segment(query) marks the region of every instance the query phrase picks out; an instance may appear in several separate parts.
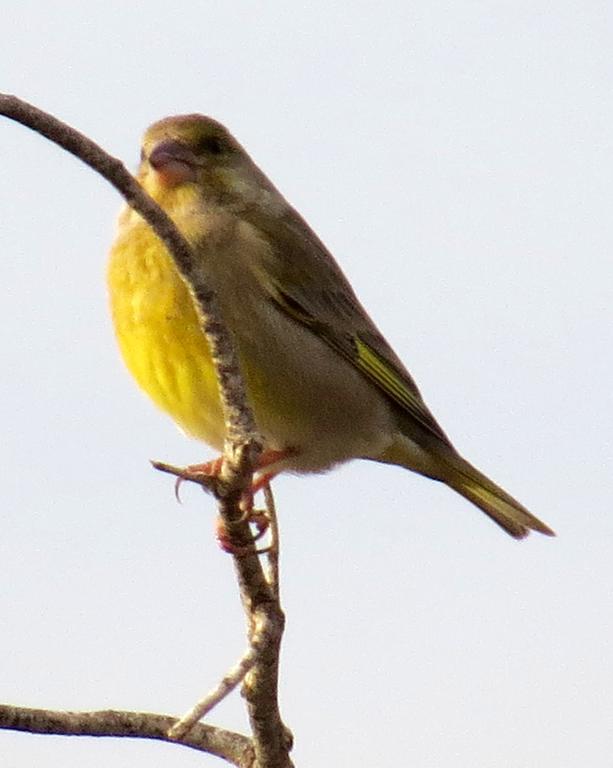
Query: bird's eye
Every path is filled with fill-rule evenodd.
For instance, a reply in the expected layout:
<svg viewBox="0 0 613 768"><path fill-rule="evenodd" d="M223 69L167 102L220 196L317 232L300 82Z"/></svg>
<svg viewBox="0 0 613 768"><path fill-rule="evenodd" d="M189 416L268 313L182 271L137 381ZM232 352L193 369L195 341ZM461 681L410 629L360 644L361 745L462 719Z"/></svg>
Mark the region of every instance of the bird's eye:
<svg viewBox="0 0 613 768"><path fill-rule="evenodd" d="M199 150L204 154L219 155L223 154L226 148L222 139L216 136L206 136L199 144Z"/></svg>

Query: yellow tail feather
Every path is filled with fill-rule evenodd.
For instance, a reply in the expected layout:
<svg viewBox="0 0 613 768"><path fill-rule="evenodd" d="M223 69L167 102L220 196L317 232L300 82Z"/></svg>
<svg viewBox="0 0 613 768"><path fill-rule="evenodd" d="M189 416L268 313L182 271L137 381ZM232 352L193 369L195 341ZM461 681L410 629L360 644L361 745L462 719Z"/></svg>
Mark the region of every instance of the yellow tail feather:
<svg viewBox="0 0 613 768"><path fill-rule="evenodd" d="M465 460L457 455L447 464L451 471L442 478L444 482L478 507L510 535L518 539L524 538L532 530L551 536L556 535L547 525L533 515L521 504Z"/></svg>

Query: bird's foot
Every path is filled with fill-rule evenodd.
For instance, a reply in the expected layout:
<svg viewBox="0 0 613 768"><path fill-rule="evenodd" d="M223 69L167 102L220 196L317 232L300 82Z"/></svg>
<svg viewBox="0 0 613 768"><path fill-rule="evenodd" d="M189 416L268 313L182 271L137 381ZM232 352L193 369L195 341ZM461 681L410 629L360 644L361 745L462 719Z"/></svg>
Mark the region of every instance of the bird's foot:
<svg viewBox="0 0 613 768"><path fill-rule="evenodd" d="M215 459L204 463L191 465L182 468L175 481L175 496L180 503L180 489L184 482L188 481L202 485L205 490L215 491L216 485L222 469L223 461L223 456L220 456Z"/></svg>
<svg viewBox="0 0 613 768"><path fill-rule="evenodd" d="M201 485L208 490L214 490L216 482L221 474L223 463L223 455L204 463L189 465L175 472L177 476L175 484L175 495L180 502L180 488L185 481L194 482ZM271 481L278 471L262 472L267 468L294 454L294 449L290 448L282 450L266 450L261 453L254 469L257 476L253 481L250 494L245 493L241 505L248 504L247 496L251 495L251 508L253 504L253 496ZM168 465L162 465L158 461L154 465L169 472Z"/></svg>
<svg viewBox="0 0 613 768"><path fill-rule="evenodd" d="M253 544L261 539L269 529L270 523L266 510L255 510L254 505L254 497L261 490L267 487L278 471L262 471L296 452L292 449L284 450L267 450L261 454L255 468L257 474L252 483L251 488L243 493L239 502L239 507L242 513L235 523L228 523L218 516L215 527L217 540L222 550L235 555L253 554ZM177 467L157 461L152 462L154 467L162 471L175 475L175 497L180 501L180 490L183 483L187 481L199 484L206 490L216 492L223 463L223 455L207 462L181 467ZM245 522L255 527L255 533L249 542L237 541L231 529ZM271 546L256 550L255 554L262 554L268 552L275 542Z"/></svg>
<svg viewBox="0 0 613 768"><path fill-rule="evenodd" d="M253 546L257 542L264 536L269 529L270 523L267 513L263 510L257 510L252 508L248 512L246 510L236 523L229 523L220 516L216 518L215 532L217 541L221 549L227 553L239 556L250 554L263 554L269 551L270 547L265 547L254 551ZM234 527L245 522L255 527L255 532L247 544L237 541L232 531Z"/></svg>

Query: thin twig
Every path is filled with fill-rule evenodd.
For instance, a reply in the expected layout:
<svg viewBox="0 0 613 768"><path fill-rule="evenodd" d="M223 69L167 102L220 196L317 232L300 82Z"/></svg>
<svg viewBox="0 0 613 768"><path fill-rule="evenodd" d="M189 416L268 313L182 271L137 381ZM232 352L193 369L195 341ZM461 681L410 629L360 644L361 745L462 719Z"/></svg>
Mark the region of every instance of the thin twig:
<svg viewBox="0 0 613 768"><path fill-rule="evenodd" d="M266 484L263 488L263 490L270 529L271 544L267 551L268 567L267 578L273 593L278 601L280 601L279 560L280 551L279 546L279 530L274 497L270 485Z"/></svg>
<svg viewBox="0 0 613 768"><path fill-rule="evenodd" d="M169 738L182 739L196 723L200 720L240 684L254 665L261 650L262 643L265 636L262 632L262 627L255 627L249 647L237 663L220 682L217 686L206 695L169 730Z"/></svg>
<svg viewBox="0 0 613 768"><path fill-rule="evenodd" d="M256 661L258 649L251 646L239 661L224 677L217 686L210 691L176 722L168 732L169 739L182 740L187 733L218 704L232 692L243 680Z"/></svg>

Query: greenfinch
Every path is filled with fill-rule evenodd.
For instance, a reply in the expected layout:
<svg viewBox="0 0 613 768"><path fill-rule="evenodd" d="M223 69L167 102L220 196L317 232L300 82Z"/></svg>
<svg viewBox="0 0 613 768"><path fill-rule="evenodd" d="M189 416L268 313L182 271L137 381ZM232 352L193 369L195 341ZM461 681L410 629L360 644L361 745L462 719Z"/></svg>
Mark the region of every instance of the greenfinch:
<svg viewBox="0 0 613 768"><path fill-rule="evenodd" d="M279 472L318 473L357 457L397 465L446 484L477 506L510 535L522 539L531 529L550 536L554 532L521 504L458 454L426 405L412 377L367 314L335 260L298 212L289 204L225 127L209 117L196 114L166 118L154 124L145 132L138 180L174 221L193 249L202 275L216 295L223 318L233 339L264 448L257 470L266 481ZM211 355L201 325L192 290L178 272L164 245L137 213L127 206L120 215L117 235L110 254L108 281L113 322L123 358L140 387L187 433L222 451L225 429Z"/></svg>

